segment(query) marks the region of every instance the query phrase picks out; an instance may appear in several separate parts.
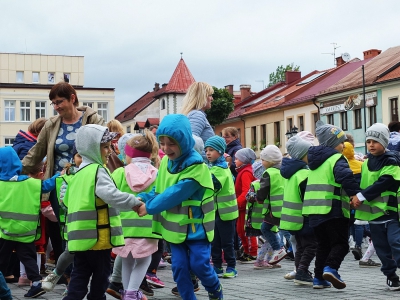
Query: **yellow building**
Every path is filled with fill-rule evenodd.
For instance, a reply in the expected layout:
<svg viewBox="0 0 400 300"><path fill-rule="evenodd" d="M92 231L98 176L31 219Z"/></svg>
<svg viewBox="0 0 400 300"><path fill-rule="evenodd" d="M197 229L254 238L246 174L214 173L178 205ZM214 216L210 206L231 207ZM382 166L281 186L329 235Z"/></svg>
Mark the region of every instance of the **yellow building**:
<svg viewBox="0 0 400 300"><path fill-rule="evenodd" d="M67 81L76 89L80 105L84 105L89 106L98 111L103 117L107 121L113 118L114 114L114 88L92 88L84 87L84 56L78 56L46 55L38 54L30 54L0 53L0 146L12 145L14 138L20 129L26 131L30 123L36 119L42 117L49 118L57 114L50 105L48 97L49 92L54 84L61 81Z"/></svg>

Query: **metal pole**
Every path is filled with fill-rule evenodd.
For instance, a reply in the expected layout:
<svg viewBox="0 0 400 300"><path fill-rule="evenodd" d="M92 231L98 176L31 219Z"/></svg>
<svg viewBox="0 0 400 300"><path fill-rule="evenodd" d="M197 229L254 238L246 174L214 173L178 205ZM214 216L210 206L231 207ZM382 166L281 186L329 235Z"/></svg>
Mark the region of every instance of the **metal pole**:
<svg viewBox="0 0 400 300"><path fill-rule="evenodd" d="M362 82L363 94L363 98L364 104L363 102L364 110L364 132L368 131L367 130L366 110L366 106L365 89L365 82L364 69L364 65L362 65ZM366 139L365 142L365 154L367 154L367 148Z"/></svg>

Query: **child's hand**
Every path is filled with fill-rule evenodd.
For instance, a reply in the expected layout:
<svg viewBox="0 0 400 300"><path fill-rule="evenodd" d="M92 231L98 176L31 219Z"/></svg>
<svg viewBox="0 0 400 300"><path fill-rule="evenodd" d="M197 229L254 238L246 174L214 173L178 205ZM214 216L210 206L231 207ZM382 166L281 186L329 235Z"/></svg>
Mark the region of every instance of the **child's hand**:
<svg viewBox="0 0 400 300"><path fill-rule="evenodd" d="M351 196L351 200L350 205L355 209L357 209L362 203L355 194L352 198Z"/></svg>
<svg viewBox="0 0 400 300"><path fill-rule="evenodd" d="M66 173L66 169L64 169L60 172L60 176L64 175Z"/></svg>
<svg viewBox="0 0 400 300"><path fill-rule="evenodd" d="M148 214L147 213L147 212L145 204L143 204L140 206L139 207L137 212L140 217L142 217Z"/></svg>

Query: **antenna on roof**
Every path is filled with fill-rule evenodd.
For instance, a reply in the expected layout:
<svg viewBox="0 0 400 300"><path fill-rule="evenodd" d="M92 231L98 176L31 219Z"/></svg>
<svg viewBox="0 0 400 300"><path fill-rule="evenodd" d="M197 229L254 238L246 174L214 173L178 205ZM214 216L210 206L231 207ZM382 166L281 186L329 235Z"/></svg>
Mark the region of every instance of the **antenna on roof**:
<svg viewBox="0 0 400 300"><path fill-rule="evenodd" d="M181 60L182 58L183 52L180 52L181 56Z"/></svg>
<svg viewBox="0 0 400 300"><path fill-rule="evenodd" d="M321 53L324 54L328 54L333 55L334 65L336 66L335 51L335 50L339 48L341 46L337 46L337 43L334 42L330 44L334 45L333 46L333 54L332 52L330 53Z"/></svg>

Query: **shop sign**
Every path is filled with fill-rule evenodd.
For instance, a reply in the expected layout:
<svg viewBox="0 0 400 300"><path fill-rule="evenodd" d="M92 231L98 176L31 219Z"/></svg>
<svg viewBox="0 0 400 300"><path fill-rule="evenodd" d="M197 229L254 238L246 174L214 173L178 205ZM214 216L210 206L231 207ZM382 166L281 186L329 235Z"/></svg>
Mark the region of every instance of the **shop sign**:
<svg viewBox="0 0 400 300"><path fill-rule="evenodd" d="M364 106L363 101L363 94L354 94L349 96L349 97L322 103L325 106L320 108L320 114L323 115L339 112L362 108ZM377 93L375 90L374 92L366 93L365 97L366 99L366 107L376 106L377 100Z"/></svg>

